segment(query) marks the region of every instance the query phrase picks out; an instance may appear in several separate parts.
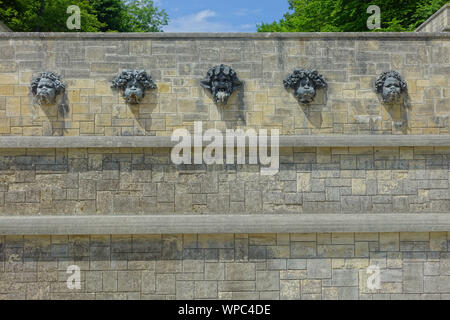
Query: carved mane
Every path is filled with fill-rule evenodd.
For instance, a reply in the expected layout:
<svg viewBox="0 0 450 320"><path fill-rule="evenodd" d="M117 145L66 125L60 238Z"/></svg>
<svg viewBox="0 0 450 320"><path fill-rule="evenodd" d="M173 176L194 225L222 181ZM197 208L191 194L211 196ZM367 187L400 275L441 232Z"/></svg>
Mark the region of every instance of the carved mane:
<svg viewBox="0 0 450 320"><path fill-rule="evenodd" d="M325 80L322 75L318 74L317 70L313 69L303 69L299 68L301 69L294 69L292 73L287 76L287 77L283 82L284 86L286 89L291 88L295 88L298 83L303 79L308 78L314 83L315 89L319 89L327 86L327 84Z"/></svg>
<svg viewBox="0 0 450 320"><path fill-rule="evenodd" d="M145 89L155 89L157 86L153 81L150 75L147 74L145 70L124 70L112 80L112 86L110 87L120 89L122 90L126 88L128 82L134 79L142 84Z"/></svg>

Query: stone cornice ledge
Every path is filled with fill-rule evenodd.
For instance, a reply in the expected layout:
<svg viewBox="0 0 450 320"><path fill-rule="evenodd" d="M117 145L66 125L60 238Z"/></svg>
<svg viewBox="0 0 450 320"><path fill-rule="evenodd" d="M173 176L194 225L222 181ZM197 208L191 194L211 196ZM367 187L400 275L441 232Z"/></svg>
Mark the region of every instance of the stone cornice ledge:
<svg viewBox="0 0 450 320"><path fill-rule="evenodd" d="M171 136L74 136L62 137L40 136L0 136L0 149L21 148L31 148L35 149L42 148L156 148L160 147L171 148L179 142L171 141ZM450 135L293 135L289 136L279 136L279 143L280 147L359 147L420 146L434 146L441 147L450 146Z"/></svg>
<svg viewBox="0 0 450 320"><path fill-rule="evenodd" d="M58 39L70 39L74 40L89 39L119 39L126 40L147 39L151 40L168 39L192 39L207 40L211 39L215 40L220 39L226 40L257 39L267 39L271 40L286 39L379 39L399 39L406 40L429 39L449 39L450 35L445 33L438 32L430 33L400 32L286 32L276 33L266 32L244 33L225 33L215 32L206 33L202 32L180 33L153 32L145 33L125 33L109 32L105 33L99 32L48 32L44 33L32 32L0 32L0 39L36 39L47 40Z"/></svg>
<svg viewBox="0 0 450 320"><path fill-rule="evenodd" d="M448 9L450 9L450 3L447 3L437 11L425 21L419 26L416 28L415 32L421 32L421 30L427 26L432 21L444 11ZM442 31L448 31L448 28L446 28Z"/></svg>
<svg viewBox="0 0 450 320"><path fill-rule="evenodd" d="M333 232L425 232L450 231L450 213L437 213L407 214L389 213L387 214L265 214L243 215L153 215L83 216L6 216L0 217L0 235L62 235L85 234L202 234L239 233L290 233Z"/></svg>

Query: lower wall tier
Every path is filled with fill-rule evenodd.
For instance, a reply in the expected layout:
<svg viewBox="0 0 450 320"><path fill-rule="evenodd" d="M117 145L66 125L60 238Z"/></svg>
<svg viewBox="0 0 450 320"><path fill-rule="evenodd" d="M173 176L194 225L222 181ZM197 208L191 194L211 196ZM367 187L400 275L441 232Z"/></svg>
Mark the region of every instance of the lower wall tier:
<svg viewBox="0 0 450 320"><path fill-rule="evenodd" d="M174 213L212 214L237 213L241 214L258 213L378 213L395 212L399 213L450 212L450 147L288 147L280 149L279 172L271 176L261 174L261 165L255 164L233 165L176 165L171 162L171 148L110 148L54 149L0 149L0 215L126 214L155 214Z"/></svg>
<svg viewBox="0 0 450 320"><path fill-rule="evenodd" d="M22 236L0 236L0 299L429 299L450 299L450 232L410 233L319 233L297 234L208 234L134 235ZM67 273L68 267L74 265L80 268L80 289L68 289L67 280L75 275L71 272Z"/></svg>

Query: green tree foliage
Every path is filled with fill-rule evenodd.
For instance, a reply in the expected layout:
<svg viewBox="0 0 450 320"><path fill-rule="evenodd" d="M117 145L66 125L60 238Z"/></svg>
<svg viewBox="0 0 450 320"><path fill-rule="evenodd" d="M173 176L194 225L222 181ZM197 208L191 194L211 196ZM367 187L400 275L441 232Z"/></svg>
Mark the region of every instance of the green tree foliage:
<svg viewBox="0 0 450 320"><path fill-rule="evenodd" d="M87 0L0 0L0 19L9 27L14 31L33 32L49 32L68 31L66 24L67 19L70 15L65 12L70 5L76 5L80 7L81 17L81 30L73 30L86 32L99 31L103 24L97 19L95 10Z"/></svg>
<svg viewBox="0 0 450 320"><path fill-rule="evenodd" d="M357 32L370 31L367 27L367 20L371 14L366 13L367 8L371 5L376 5L380 7L381 15L381 29L375 29L372 31L412 31L446 3L450 3L450 0L339 0L288 0L289 4L289 10L280 21L258 25L258 32Z"/></svg>
<svg viewBox="0 0 450 320"><path fill-rule="evenodd" d="M166 12L155 7L152 0L136 0L132 1L128 1L126 6L127 14L127 27L128 31L133 32L161 32L163 26L168 24L168 16Z"/></svg>
<svg viewBox="0 0 450 320"><path fill-rule="evenodd" d="M92 32L105 32L109 31L124 32L157 32L162 31L162 26L167 25L168 21L168 17L165 11L159 9L154 5L152 0L0 0L0 21L2 21L10 28L14 31L23 32L67 32L71 31ZM80 8L81 18L81 30L69 30L65 24L70 15L66 12L67 8L72 5L76 5Z"/></svg>
<svg viewBox="0 0 450 320"><path fill-rule="evenodd" d="M95 10L97 14L97 19L103 24L98 30L104 32L111 31L117 31L121 32L123 31L127 31L125 27L126 21L126 7L123 1L119 0L90 0L91 5Z"/></svg>

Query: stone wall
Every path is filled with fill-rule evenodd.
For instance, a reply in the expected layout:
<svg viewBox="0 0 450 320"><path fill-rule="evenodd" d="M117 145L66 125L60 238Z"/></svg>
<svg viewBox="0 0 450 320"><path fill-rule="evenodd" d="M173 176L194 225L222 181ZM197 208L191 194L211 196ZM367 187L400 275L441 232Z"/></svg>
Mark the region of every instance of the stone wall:
<svg viewBox="0 0 450 320"><path fill-rule="evenodd" d="M448 107L450 103L450 45L449 36L444 34L329 34L323 35L305 34L268 37L264 34L220 35L213 38L207 35L135 35L131 34L107 35L57 35L47 34L41 37L35 35L4 33L0 38L0 135L107 135L169 135L177 128L192 128L194 120L204 120L204 129L214 127L219 129L243 127L260 128L279 128L282 134L376 134L397 133L426 134L448 134L450 126ZM57 72L66 80L68 111L54 106L34 107L28 90L32 75L45 70ZM227 107L217 107L199 83L210 67L221 63L229 64L236 72L245 85L232 96ZM146 69L158 85L158 89L149 91L140 106L127 106L118 92L110 89L111 79L124 68ZM284 89L282 80L297 67L315 67L328 82L328 90L321 90L310 108L299 104L291 92ZM391 108L382 105L374 90L374 82L381 72L396 69L408 83L409 107L405 109L399 106Z"/></svg>
<svg viewBox="0 0 450 320"><path fill-rule="evenodd" d="M0 33L0 135L5 136L170 136L176 128L193 129L193 121L203 120L203 129L249 128L279 129L283 135L385 135L438 135L443 138L450 133L450 35L444 33L278 34L38 34ZM420 299L450 299L449 230L433 229L429 232L347 233L274 234L269 224L265 234L190 234L152 234L60 235L0 235L0 299ZM273 176L260 175L260 165L173 165L169 148L25 148L0 146L0 219L12 216L23 218L49 215L52 219L72 215L168 215L173 214L224 215L231 220L235 214L274 216L281 214L361 214L361 222L367 214L404 213L425 217L430 213L450 214L450 146L404 146L400 143L395 146L280 147L280 171ZM199 84L209 68L220 63L230 64L245 85L232 96L227 107L216 106ZM150 91L139 106L126 105L119 93L110 88L111 79L123 68L147 69L159 87ZM33 105L28 86L32 76L42 71L56 71L67 84L67 108ZM328 82L328 89L319 91L314 103L308 107L300 104L283 86L283 79L296 67L316 68ZM381 73L392 69L399 71L408 84L407 108L382 105L374 90L374 82ZM81 290L67 288L68 265L78 265L81 269ZM381 271L381 288L376 290L367 288L368 266L378 266Z"/></svg>
<svg viewBox="0 0 450 320"><path fill-rule="evenodd" d="M86 236L0 236L0 299L346 299L450 299L450 233L444 232L426 233L346 233L290 234L154 235ZM81 270L81 289L68 290L66 283L68 276L66 270L69 265L78 265ZM379 266L381 285L379 289L372 289L367 287L367 266Z"/></svg>

